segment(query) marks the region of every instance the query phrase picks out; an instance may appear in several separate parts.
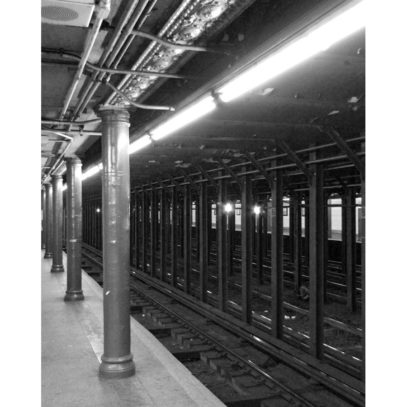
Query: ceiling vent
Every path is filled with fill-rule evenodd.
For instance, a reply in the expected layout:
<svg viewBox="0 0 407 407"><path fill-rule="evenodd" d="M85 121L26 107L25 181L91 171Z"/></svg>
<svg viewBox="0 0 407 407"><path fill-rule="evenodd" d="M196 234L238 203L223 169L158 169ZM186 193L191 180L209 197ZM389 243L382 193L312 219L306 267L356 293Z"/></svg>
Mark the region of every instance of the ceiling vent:
<svg viewBox="0 0 407 407"><path fill-rule="evenodd" d="M73 26L88 27L95 7L94 0L42 0L41 9L42 23L61 25L68 25Z"/></svg>

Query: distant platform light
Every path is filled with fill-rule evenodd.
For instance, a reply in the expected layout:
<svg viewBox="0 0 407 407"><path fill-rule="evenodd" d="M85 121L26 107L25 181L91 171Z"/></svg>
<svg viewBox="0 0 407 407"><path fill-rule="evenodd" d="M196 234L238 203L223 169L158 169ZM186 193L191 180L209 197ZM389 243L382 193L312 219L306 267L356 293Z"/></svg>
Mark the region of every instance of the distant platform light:
<svg viewBox="0 0 407 407"><path fill-rule="evenodd" d="M261 207L257 205L255 205L253 209L254 213L257 215L259 215L261 211Z"/></svg>
<svg viewBox="0 0 407 407"><path fill-rule="evenodd" d="M233 211L233 205L229 202L224 205L224 209L226 213L229 213Z"/></svg>
<svg viewBox="0 0 407 407"><path fill-rule="evenodd" d="M96 208L96 212L99 213L101 212L101 209L100 208Z"/></svg>

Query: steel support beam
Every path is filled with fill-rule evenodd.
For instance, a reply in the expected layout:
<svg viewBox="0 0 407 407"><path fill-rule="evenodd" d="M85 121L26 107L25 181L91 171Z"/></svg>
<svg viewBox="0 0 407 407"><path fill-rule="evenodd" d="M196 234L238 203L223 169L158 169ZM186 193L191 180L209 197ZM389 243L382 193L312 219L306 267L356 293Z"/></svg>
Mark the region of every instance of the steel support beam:
<svg viewBox="0 0 407 407"><path fill-rule="evenodd" d="M41 248L42 250L46 248L46 193L45 189L41 189L41 215L42 219L41 226L42 230L41 231Z"/></svg>
<svg viewBox="0 0 407 407"><path fill-rule="evenodd" d="M262 207L260 213L255 215L256 225L256 235L255 233L256 242L255 246L256 250L256 267L258 284L260 285L264 284L263 267L263 250L264 248L263 239L264 241L263 224L264 211Z"/></svg>
<svg viewBox="0 0 407 407"><path fill-rule="evenodd" d="M128 144L129 146L129 115L126 109L108 106L100 108L98 112L102 119L102 161L103 165L102 178L103 246L103 305L104 327L104 350L99 371L101 376L116 378L131 376L135 374L135 367L130 349L130 319L129 308L130 296L129 292L130 252L129 236L130 222L130 182Z"/></svg>
<svg viewBox="0 0 407 407"><path fill-rule="evenodd" d="M150 200L151 204L151 210L150 233L150 272L151 276L156 277L156 262L155 255L157 248L157 215L158 211L157 202L157 191L153 189L151 192Z"/></svg>
<svg viewBox="0 0 407 407"><path fill-rule="evenodd" d="M207 208L208 204L207 187L207 183L202 183L201 186L199 200L199 230L200 234L199 239L199 248L200 282L200 300L206 303L207 299L207 292L208 270L208 227L207 229L208 221L208 213Z"/></svg>
<svg viewBox="0 0 407 407"><path fill-rule="evenodd" d="M82 271L81 266L82 230L82 164L79 158L75 157L66 159L67 167L67 191L66 195L67 221L67 288L64 301L75 301L84 299L81 276Z"/></svg>
<svg viewBox="0 0 407 407"><path fill-rule="evenodd" d="M63 272L64 270L62 259L62 239L63 217L63 202L62 179L62 175L53 175L52 178L53 200L53 261L51 269L51 272Z"/></svg>
<svg viewBox="0 0 407 407"><path fill-rule="evenodd" d="M242 283L242 294L241 298L242 314L242 320L247 323L251 323L251 287L252 265L252 234L253 214L251 178L247 175L242 177L241 184L241 251Z"/></svg>
<svg viewBox="0 0 407 407"><path fill-rule="evenodd" d="M344 152L349 159L354 165L357 168L363 179L365 171L364 166L362 162L356 153L349 147L347 143L342 137L339 132L332 128L324 128L320 130L328 135L332 140L336 142L341 151Z"/></svg>
<svg viewBox="0 0 407 407"><path fill-rule="evenodd" d="M45 216L46 222L46 244L44 258L52 258L52 254L53 236L52 237L53 229L53 212L52 205L53 207L52 191L52 187L50 183L45 184L46 198Z"/></svg>
<svg viewBox="0 0 407 407"><path fill-rule="evenodd" d="M312 175L310 184L309 209L309 220L310 224L309 235L309 282L310 300L309 307L310 329L310 351L311 355L319 359L323 358L323 319L324 311L323 307L324 303L324 240L324 206L323 173L322 168L315 163L310 169Z"/></svg>
<svg viewBox="0 0 407 407"><path fill-rule="evenodd" d="M175 186L171 188L171 206L172 214L171 237L171 266L172 284L175 288L177 285L177 192Z"/></svg>
<svg viewBox="0 0 407 407"><path fill-rule="evenodd" d="M191 205L191 189L190 185L184 185L184 194L183 217L183 242L184 278L184 290L186 293L190 293L191 285L191 281L190 276L192 272L191 267L191 214L192 210Z"/></svg>
<svg viewBox="0 0 407 407"><path fill-rule="evenodd" d="M294 263L294 290L298 295L300 287L302 284L302 227L301 218L301 198L297 195L292 196L293 203L292 207L293 211L293 239L294 247L293 245Z"/></svg>
<svg viewBox="0 0 407 407"><path fill-rule="evenodd" d="M362 358L361 378L364 383L365 381L366 355L365 354L366 350L365 346L366 332L366 327L365 323L366 319L365 309L366 299L366 283L365 279L366 275L365 265L366 267L365 258L365 244L366 240L365 229L365 207L366 203L365 186L365 180L363 177L361 180L361 200L360 223L360 231L359 231L361 243L361 299L362 305L361 309L362 321L362 329L363 333L362 340L362 347L363 351ZM364 145L361 146L364 152Z"/></svg>
<svg viewBox="0 0 407 407"><path fill-rule="evenodd" d="M221 311L226 311L227 291L227 283L226 260L227 255L226 246L226 215L224 209L224 205L226 201L226 180L218 180L218 196L216 208L216 222L217 244L217 258L218 280L218 306Z"/></svg>
<svg viewBox="0 0 407 407"><path fill-rule="evenodd" d="M272 335L276 338L281 338L283 333L283 253L283 199L282 178L282 174L277 171L273 171L273 181L271 191L272 204L271 219L272 228L271 239L271 281L272 303L271 316L272 314Z"/></svg>
<svg viewBox="0 0 407 407"><path fill-rule="evenodd" d="M343 227L342 232L342 243L344 251L344 257L343 272L346 274L347 308L350 312L354 312L356 309L356 288L355 284L356 262L356 225L355 202L355 195L354 190L347 188L342 199L342 216L343 218L342 223Z"/></svg>
<svg viewBox="0 0 407 407"><path fill-rule="evenodd" d="M140 266L140 197L139 195L136 191L134 194L134 249L133 262L134 266L138 269Z"/></svg>
<svg viewBox="0 0 407 407"><path fill-rule="evenodd" d="M163 282L165 280L166 266L166 249L167 245L166 236L167 210L166 193L165 188L162 188L160 192L160 278Z"/></svg>
<svg viewBox="0 0 407 407"><path fill-rule="evenodd" d="M147 273L147 231L148 215L148 211L147 192L143 189L141 199L141 267L143 272Z"/></svg>

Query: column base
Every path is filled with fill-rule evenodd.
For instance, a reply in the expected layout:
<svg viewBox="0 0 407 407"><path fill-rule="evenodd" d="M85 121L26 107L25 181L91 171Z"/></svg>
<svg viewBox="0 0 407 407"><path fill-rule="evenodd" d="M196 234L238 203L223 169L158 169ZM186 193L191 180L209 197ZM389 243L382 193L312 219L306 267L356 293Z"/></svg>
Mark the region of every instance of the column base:
<svg viewBox="0 0 407 407"><path fill-rule="evenodd" d="M99 368L99 375L104 378L123 378L133 376L135 373L135 365L133 361L133 356L130 352L130 354L122 357L114 358L105 357L103 354L101 358L102 362Z"/></svg>
<svg viewBox="0 0 407 407"><path fill-rule="evenodd" d="M53 253L51 252L46 252L44 256L44 259L52 258L53 257Z"/></svg>
<svg viewBox="0 0 407 407"><path fill-rule="evenodd" d="M64 296L64 301L68 302L75 301L79 301L84 300L84 298L83 291L81 290L79 291L66 291L65 298Z"/></svg>
<svg viewBox="0 0 407 407"><path fill-rule="evenodd" d="M50 271L53 273L56 272L64 272L64 268L63 265L52 265L52 267Z"/></svg>

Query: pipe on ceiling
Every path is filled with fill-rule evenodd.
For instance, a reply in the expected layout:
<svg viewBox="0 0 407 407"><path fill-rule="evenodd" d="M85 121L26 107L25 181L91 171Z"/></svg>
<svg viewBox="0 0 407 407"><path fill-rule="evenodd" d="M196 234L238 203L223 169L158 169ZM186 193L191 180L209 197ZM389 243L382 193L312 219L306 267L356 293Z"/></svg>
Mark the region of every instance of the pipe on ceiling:
<svg viewBox="0 0 407 407"><path fill-rule="evenodd" d="M133 107L149 110L158 110L171 111L175 111L175 108L170 106L166 106L148 105L138 103L133 101L126 95L109 82L102 82L106 85L111 88L114 92L118 94L129 102Z"/></svg>
<svg viewBox="0 0 407 407"><path fill-rule="evenodd" d="M43 119L41 120L41 124L55 125L76 125L80 126L92 123L96 123L101 122L101 118L94 118L96 119L92 119L84 121L77 121L55 120L51 120ZM44 130L48 130L48 129L44 129ZM51 129L49 129L49 130L53 130Z"/></svg>
<svg viewBox="0 0 407 407"><path fill-rule="evenodd" d="M166 34L166 33L175 21L184 11L190 4L192 0L183 0L180 5L174 13L167 21L161 30L159 31L158 36L161 37ZM139 68L144 61L152 52L157 45L158 44L154 41L149 44L149 45L133 65L131 68L133 70ZM125 87L131 76L126 75L122 80L117 87L121 89ZM110 103L115 95L113 92L107 99L106 104Z"/></svg>
<svg viewBox="0 0 407 407"><path fill-rule="evenodd" d="M133 29L139 15L139 12L131 18L132 15L138 5L139 1L138 0L134 0L128 3L127 7L122 15L118 24L109 43L105 49L99 61L99 66L105 66L109 68L113 62L111 56L114 48L119 39L122 37L122 32L127 23L129 22L129 26ZM87 105L100 84L94 80L99 79L103 79L104 74L95 73L92 79L82 93L82 94L73 113L73 118L77 118ZM150 0L144 0L140 8L142 11L149 1Z"/></svg>
<svg viewBox="0 0 407 407"><path fill-rule="evenodd" d="M97 11L96 20L93 26L86 39L86 44L79 64L73 81L69 89L66 97L64 103L62 111L60 115L60 119L63 119L66 113L75 91L81 78L84 69L97 37L99 33L101 25L104 19L109 15L110 11L110 0L101 0L97 7Z"/></svg>

